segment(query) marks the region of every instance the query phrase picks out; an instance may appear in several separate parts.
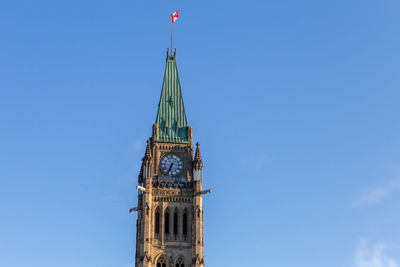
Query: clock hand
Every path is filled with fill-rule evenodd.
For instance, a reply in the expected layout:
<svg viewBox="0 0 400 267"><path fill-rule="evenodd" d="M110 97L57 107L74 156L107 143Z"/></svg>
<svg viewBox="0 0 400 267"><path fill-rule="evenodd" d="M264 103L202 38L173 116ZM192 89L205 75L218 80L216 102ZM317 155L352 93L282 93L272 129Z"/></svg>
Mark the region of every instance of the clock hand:
<svg viewBox="0 0 400 267"><path fill-rule="evenodd" d="M170 174L170 172L173 166L173 164L172 162L168 171L168 174Z"/></svg>

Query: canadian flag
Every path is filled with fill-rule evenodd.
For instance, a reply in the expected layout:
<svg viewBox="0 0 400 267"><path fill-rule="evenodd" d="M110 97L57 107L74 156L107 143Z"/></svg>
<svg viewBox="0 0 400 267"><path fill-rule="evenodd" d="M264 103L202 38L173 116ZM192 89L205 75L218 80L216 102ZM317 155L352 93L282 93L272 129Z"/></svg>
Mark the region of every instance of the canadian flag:
<svg viewBox="0 0 400 267"><path fill-rule="evenodd" d="M175 12L171 15L171 24L172 24L176 21L179 16L178 17L178 12L181 10L179 10Z"/></svg>

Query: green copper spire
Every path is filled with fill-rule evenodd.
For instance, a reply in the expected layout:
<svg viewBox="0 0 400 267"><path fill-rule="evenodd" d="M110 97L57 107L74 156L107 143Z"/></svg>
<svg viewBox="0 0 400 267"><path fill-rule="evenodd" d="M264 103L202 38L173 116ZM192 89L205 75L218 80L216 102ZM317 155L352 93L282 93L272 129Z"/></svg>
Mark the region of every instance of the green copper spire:
<svg viewBox="0 0 400 267"><path fill-rule="evenodd" d="M176 63L176 53L172 56L167 53L166 66L160 99L159 103L157 116L155 124L158 126L158 132L156 141L179 143L188 143L188 128L182 93Z"/></svg>

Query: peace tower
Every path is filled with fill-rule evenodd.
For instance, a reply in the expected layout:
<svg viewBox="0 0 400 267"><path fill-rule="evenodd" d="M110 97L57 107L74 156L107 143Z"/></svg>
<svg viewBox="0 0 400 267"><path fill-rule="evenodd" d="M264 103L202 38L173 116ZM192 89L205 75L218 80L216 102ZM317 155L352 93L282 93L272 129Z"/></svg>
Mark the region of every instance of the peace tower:
<svg viewBox="0 0 400 267"><path fill-rule="evenodd" d="M137 208L132 209L138 212L137 223L135 267L204 267L203 246L203 216L202 195L211 191L209 190L202 191L202 171L203 165L198 142L194 153L192 133L192 127L188 126L177 68L175 50L174 54L167 53L165 73L158 108L157 117L152 129L152 135L148 140L138 179L138 187L139 191Z"/></svg>

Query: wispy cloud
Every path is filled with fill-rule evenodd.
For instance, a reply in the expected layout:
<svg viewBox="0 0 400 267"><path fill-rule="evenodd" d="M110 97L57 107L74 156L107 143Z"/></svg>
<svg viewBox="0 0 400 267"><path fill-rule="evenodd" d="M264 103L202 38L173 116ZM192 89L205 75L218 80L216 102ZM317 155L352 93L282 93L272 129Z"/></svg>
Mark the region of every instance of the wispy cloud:
<svg viewBox="0 0 400 267"><path fill-rule="evenodd" d="M360 194L357 200L352 203L353 206L356 206L364 204L372 204L377 203L381 201L390 195L399 191L400 191L400 179L392 179L392 180L384 182L380 184L374 186L366 190Z"/></svg>
<svg viewBox="0 0 400 267"><path fill-rule="evenodd" d="M383 243L379 243L372 245L368 244L368 242L364 239L362 239L354 253L354 266L357 267L398 267L399 263L388 255L385 247Z"/></svg>

